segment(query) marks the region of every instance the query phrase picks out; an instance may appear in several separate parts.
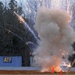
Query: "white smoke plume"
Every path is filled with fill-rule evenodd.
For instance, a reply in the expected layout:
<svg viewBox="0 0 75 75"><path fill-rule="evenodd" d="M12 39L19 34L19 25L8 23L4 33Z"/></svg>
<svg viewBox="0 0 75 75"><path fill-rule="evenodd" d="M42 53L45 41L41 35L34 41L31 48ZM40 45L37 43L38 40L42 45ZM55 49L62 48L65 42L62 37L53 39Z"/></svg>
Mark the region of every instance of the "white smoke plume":
<svg viewBox="0 0 75 75"><path fill-rule="evenodd" d="M35 61L37 65L42 67L42 69L49 71L50 71L52 66L54 66L55 70L56 71L60 71L60 64L62 61L63 60L68 61L66 62L70 62L68 60L69 55L72 55L72 51L73 51L72 45L75 40L75 34L73 30L69 25L69 23L71 19L70 15L65 11L57 9L50 9L43 7L42 7L38 10L36 20L36 24L34 28L35 28L38 33L39 36L41 40L37 42L39 43L39 45L37 49L33 52L34 58ZM65 57L64 59L61 57Z"/></svg>

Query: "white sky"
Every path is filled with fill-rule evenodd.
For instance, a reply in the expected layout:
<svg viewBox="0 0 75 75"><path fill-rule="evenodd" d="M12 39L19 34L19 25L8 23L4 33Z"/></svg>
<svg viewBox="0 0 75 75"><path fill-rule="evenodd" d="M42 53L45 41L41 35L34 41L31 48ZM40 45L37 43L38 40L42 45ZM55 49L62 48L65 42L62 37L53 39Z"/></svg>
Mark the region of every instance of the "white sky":
<svg viewBox="0 0 75 75"><path fill-rule="evenodd" d="M55 7L56 8L60 8L60 0L52 0L51 2L53 9Z"/></svg>

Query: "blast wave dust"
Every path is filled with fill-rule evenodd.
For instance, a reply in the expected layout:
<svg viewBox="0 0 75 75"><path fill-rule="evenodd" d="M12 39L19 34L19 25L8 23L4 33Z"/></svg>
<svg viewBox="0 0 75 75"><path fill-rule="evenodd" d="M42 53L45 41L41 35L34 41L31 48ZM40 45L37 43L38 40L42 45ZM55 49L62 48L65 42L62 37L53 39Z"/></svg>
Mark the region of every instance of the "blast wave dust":
<svg viewBox="0 0 75 75"><path fill-rule="evenodd" d="M75 40L75 34L73 30L69 25L70 19L71 19L69 14L65 11L57 9L53 9L53 11L51 8L51 10L44 7L42 7L38 10L36 20L36 24L34 28L35 28L38 33L39 36L41 40L37 42L39 43L39 45L37 49L33 52L34 58L35 61L37 65L42 67L42 69L46 71L50 71L52 66L56 67L55 68L55 71L59 71L61 70L60 68L60 64L62 61L69 62L68 60L68 56L71 55L72 55L72 53L73 49L71 45L72 45ZM62 58L63 56L64 58L64 59Z"/></svg>

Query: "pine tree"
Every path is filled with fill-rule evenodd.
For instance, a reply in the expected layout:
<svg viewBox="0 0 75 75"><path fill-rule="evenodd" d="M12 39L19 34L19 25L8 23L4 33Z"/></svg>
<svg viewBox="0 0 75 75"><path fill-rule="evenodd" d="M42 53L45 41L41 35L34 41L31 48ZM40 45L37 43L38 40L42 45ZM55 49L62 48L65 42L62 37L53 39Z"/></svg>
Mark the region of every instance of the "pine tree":
<svg viewBox="0 0 75 75"><path fill-rule="evenodd" d="M4 6L2 2L0 2L0 54L3 49L3 38L4 34L3 36L4 32L4 23L3 18L3 14L4 10L3 12Z"/></svg>
<svg viewBox="0 0 75 75"><path fill-rule="evenodd" d="M25 43L29 40L27 40L28 34L29 33L27 29L24 27L23 23L20 23L20 22L17 17L14 13L14 11L19 14L21 15L22 14L21 9L22 11L22 7L18 7L16 1L14 0L10 0L9 7L7 10L6 7L4 8L2 3L0 3L0 13L1 11L0 15L1 13L0 18L0 22L1 20L0 25L0 36L1 34L0 41L1 41L0 44L0 55L5 56L18 56L16 55L21 56L22 56L22 62L23 62L22 66L30 66L30 54L29 53L30 49L28 45Z"/></svg>

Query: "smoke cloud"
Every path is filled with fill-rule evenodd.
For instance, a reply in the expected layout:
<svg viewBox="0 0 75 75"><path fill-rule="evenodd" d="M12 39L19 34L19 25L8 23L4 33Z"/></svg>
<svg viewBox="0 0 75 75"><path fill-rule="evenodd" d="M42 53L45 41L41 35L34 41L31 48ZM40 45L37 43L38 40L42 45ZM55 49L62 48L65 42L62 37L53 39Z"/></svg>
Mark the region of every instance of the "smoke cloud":
<svg viewBox="0 0 75 75"><path fill-rule="evenodd" d="M60 69L60 63L64 60L65 62L69 62L68 59L69 55L72 55L72 51L73 51L72 45L75 40L75 34L73 30L69 25L69 23L71 19L70 15L65 11L57 9L50 9L43 7L42 7L38 10L36 20L36 24L34 28L35 28L38 33L39 37L40 37L40 41L38 41L39 45L37 49L33 52L34 58L35 61L37 65L42 67L42 69L49 71L50 71L52 66L56 67L55 68L55 71L59 71Z"/></svg>

